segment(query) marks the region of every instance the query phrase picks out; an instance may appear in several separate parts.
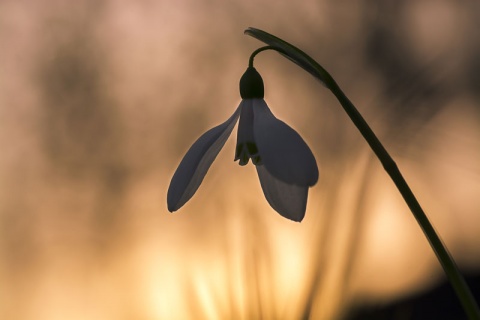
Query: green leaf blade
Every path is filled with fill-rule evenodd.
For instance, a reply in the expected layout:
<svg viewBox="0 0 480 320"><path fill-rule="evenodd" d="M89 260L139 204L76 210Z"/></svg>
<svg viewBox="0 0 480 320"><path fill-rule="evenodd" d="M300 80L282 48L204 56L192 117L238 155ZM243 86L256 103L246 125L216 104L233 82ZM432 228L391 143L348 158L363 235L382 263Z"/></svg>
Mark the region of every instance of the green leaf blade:
<svg viewBox="0 0 480 320"><path fill-rule="evenodd" d="M318 80L325 86L331 89L334 83L333 79L328 72L313 59L304 52L291 44L269 33L259 29L249 27L244 32L245 34L253 37L275 48L279 52L287 58L302 68Z"/></svg>

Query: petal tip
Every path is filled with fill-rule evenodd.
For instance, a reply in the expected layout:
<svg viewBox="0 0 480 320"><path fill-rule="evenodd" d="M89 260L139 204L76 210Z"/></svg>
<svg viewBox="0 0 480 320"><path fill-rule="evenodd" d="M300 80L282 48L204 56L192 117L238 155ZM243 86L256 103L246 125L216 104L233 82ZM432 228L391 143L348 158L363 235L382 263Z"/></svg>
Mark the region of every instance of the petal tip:
<svg viewBox="0 0 480 320"><path fill-rule="evenodd" d="M305 212L302 214L298 215L294 214L295 215L289 215L283 214L281 213L276 210L281 216L289 220L297 223L301 223L304 218L305 214Z"/></svg>
<svg viewBox="0 0 480 320"><path fill-rule="evenodd" d="M284 218L297 222L301 222L305 216L308 193L308 186L298 186L286 183L278 179L269 173L267 169L262 166L256 166L257 171L263 192L267 201L274 210Z"/></svg>
<svg viewBox="0 0 480 320"><path fill-rule="evenodd" d="M179 209L174 207L176 206L174 206L169 203L167 203L167 208L170 213L172 213L178 210Z"/></svg>

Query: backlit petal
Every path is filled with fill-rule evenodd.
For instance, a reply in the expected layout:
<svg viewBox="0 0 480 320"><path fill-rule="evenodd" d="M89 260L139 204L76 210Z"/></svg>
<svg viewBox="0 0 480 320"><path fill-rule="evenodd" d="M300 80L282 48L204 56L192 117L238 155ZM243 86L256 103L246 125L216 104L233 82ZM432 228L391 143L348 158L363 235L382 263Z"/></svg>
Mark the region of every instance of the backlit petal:
<svg viewBox="0 0 480 320"><path fill-rule="evenodd" d="M276 178L286 183L301 186L312 186L318 181L318 168L314 157L310 149L297 132L274 116L263 99L254 99L253 112L254 110L254 137L263 164L270 174Z"/></svg>
<svg viewBox="0 0 480 320"><path fill-rule="evenodd" d="M185 204L194 194L200 185L209 168L230 135L235 125L240 113L240 106L231 117L227 121L220 125L211 129L202 135L190 148L180 163L172 178L167 195L167 200L168 210L172 212L177 210Z"/></svg>
<svg viewBox="0 0 480 320"><path fill-rule="evenodd" d="M239 122L238 126L237 141L235 156L234 160L236 161L239 160L239 164L243 166L247 164L251 157L253 163L258 164L262 162L258 153L258 149L255 143L253 129L253 99L244 99L241 103L241 110Z"/></svg>
<svg viewBox="0 0 480 320"><path fill-rule="evenodd" d="M308 192L308 186L300 186L288 184L275 178L274 176L270 174L264 166L256 166L257 171L263 192L268 202L272 208L285 218L298 222L302 221L305 215Z"/></svg>

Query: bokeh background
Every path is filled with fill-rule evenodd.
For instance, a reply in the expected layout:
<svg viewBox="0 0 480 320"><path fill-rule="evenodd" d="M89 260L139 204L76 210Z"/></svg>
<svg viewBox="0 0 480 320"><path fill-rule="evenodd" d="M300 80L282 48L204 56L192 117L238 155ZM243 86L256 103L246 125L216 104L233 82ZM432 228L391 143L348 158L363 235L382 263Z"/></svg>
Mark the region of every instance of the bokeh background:
<svg viewBox="0 0 480 320"><path fill-rule="evenodd" d="M182 156L199 135L228 118L240 102L238 82L247 65L249 54L262 44L242 33L249 25L269 31L302 48L328 70L367 119L397 163L465 275L480 273L480 2L472 0L342 1L317 0L293 1L150 0L132 1L0 0L0 319L9 319L337 319L348 318L357 307L379 306L430 290L446 278L421 231L393 185L333 96L309 75L273 51L257 56L256 67L264 78L267 102L274 113L301 133L316 155L321 179L310 192L306 216L301 224L286 220L271 209L264 198L254 168L233 163L235 132L220 154L194 198L178 212L170 215L166 206L166 189Z"/></svg>

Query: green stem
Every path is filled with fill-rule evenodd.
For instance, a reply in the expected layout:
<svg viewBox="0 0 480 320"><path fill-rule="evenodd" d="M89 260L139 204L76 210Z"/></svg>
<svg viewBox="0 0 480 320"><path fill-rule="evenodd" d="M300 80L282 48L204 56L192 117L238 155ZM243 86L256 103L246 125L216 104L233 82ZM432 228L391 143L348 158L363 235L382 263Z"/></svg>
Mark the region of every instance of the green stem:
<svg viewBox="0 0 480 320"><path fill-rule="evenodd" d="M469 319L476 320L480 319L480 312L477 304L465 281L452 257L438 235L401 173L396 164L363 118L354 106L337 85L336 87L330 88L339 101L350 118L361 133L374 152L393 181L410 209L425 235L443 268L461 303Z"/></svg>
<svg viewBox="0 0 480 320"><path fill-rule="evenodd" d="M253 64L255 56L260 53L266 50L274 50L278 51L280 49L270 46L265 46L257 49L250 55L249 62L249 67L253 67Z"/></svg>
<svg viewBox="0 0 480 320"><path fill-rule="evenodd" d="M264 31L253 28L248 28L245 33L252 36L269 45L268 47L263 47L257 50L255 54L268 49L274 49L301 67L306 71L322 82L335 95L345 111L367 142L395 184L411 211L421 228L435 253L458 297L466 313L471 320L480 320L480 310L472 294L456 264L430 222L407 183L403 177L395 162L386 150L362 116L340 88L328 72L313 59L301 50L283 40ZM253 59L254 55L252 54L250 61L253 66Z"/></svg>

